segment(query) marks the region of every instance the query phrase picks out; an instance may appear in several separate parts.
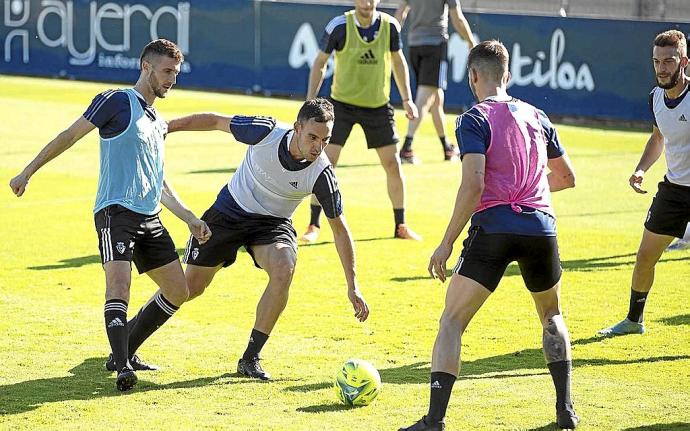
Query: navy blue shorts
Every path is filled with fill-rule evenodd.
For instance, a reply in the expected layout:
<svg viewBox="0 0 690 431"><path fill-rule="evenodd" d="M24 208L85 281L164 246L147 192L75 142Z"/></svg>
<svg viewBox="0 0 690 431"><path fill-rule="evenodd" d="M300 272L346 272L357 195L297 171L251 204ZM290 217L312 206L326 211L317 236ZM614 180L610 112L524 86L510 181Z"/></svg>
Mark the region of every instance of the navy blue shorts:
<svg viewBox="0 0 690 431"><path fill-rule="evenodd" d="M679 238L683 237L688 223L690 222L690 187L674 184L666 179L658 184L658 191L654 198L648 213L645 223L645 228L651 232L661 235L673 236Z"/></svg>
<svg viewBox="0 0 690 431"><path fill-rule="evenodd" d="M472 226L469 231L468 236L463 243L463 250L453 272L471 279L477 282L492 292L496 289L508 265L514 261L518 262L525 285L530 292L543 292L555 286L560 280L562 272L558 248L557 238L553 236L541 236L506 234L486 234L480 226Z"/></svg>

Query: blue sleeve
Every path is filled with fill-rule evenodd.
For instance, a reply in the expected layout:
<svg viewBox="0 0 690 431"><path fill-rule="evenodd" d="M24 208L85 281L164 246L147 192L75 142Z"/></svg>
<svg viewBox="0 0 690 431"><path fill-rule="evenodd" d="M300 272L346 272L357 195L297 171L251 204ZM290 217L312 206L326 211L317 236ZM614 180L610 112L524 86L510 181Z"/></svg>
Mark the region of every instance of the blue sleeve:
<svg viewBox="0 0 690 431"><path fill-rule="evenodd" d="M333 169L330 165L319 175L313 189L313 193L316 197L323 209L326 216L330 219L332 219L340 216L343 212L341 196Z"/></svg>
<svg viewBox="0 0 690 431"><path fill-rule="evenodd" d="M327 25L322 36L319 46L319 49L323 52L330 54L335 50L340 51L344 48L346 39L346 19L345 15L339 15L331 20Z"/></svg>
<svg viewBox="0 0 690 431"><path fill-rule="evenodd" d="M400 35L401 27L399 22L393 17L390 24L390 52L396 52L402 49L402 43Z"/></svg>
<svg viewBox="0 0 690 431"><path fill-rule="evenodd" d="M456 137L458 144L460 153L462 158L466 154L472 153L477 154L485 154L489 146L491 138L491 132L489 124L485 117L474 107L460 116L456 122Z"/></svg>
<svg viewBox="0 0 690 431"><path fill-rule="evenodd" d="M550 159L554 159L562 156L565 154L565 150L561 144L557 131L549 119L543 111L539 110L538 112L544 133L547 140L547 157Z"/></svg>
<svg viewBox="0 0 690 431"><path fill-rule="evenodd" d="M256 116L248 116L234 115L230 122L230 130L237 141L250 145L254 145L262 141L276 126L276 121L272 117Z"/></svg>
<svg viewBox="0 0 690 431"><path fill-rule="evenodd" d="M129 115L130 108L128 95L124 91L118 90L109 90L97 95L92 101L90 105L84 113L83 117L100 129L108 128L113 129L124 127L120 132L125 130L129 122ZM109 124L111 123L125 123L123 124ZM121 117L126 115L126 119ZM111 134L114 131L110 130Z"/></svg>
<svg viewBox="0 0 690 431"><path fill-rule="evenodd" d="M654 94L655 90L654 89L650 92L649 97L649 107L652 115L654 127L658 127L657 121L656 118L654 111L654 104L653 106L654 98Z"/></svg>

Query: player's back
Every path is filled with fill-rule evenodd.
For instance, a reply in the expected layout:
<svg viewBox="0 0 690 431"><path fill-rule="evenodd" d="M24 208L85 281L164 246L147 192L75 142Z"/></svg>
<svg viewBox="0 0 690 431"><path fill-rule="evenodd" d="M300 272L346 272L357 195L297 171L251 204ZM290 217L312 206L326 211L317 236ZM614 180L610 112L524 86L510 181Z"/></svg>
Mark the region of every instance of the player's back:
<svg viewBox="0 0 690 431"><path fill-rule="evenodd" d="M498 205L509 204L517 210L518 204L552 213L551 202L546 170L547 160L547 143L540 116L540 111L531 105L516 99L502 100L491 98L473 107L485 118L491 133L486 151L485 186L478 211Z"/></svg>

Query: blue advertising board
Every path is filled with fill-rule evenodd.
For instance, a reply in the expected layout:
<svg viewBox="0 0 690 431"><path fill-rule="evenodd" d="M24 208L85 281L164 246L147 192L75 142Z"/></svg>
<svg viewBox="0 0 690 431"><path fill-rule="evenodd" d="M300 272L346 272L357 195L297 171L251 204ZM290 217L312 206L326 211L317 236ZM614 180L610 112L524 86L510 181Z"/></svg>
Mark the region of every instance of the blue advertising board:
<svg viewBox="0 0 690 431"><path fill-rule="evenodd" d="M329 19L348 10L348 6L320 5L274 1L226 0L165 1L159 0L106 1L92 0L0 0L2 23L0 30L0 73L122 82L133 82L138 75L138 56L143 45L153 38L164 37L176 41L187 58L177 83L180 87L279 94L299 98L306 93L309 69L318 51L320 38ZM511 55L511 94L536 105L553 115L630 120L650 119L647 96L655 81L651 61L651 42L657 33L670 28L678 28L688 33L690 24L676 25L667 23L468 13L467 18L478 40L497 38L506 45ZM467 46L456 33L450 33L447 104L450 109L461 109L473 103L466 76ZM331 64L321 94L328 94L333 69ZM400 100L393 84L393 101Z"/></svg>

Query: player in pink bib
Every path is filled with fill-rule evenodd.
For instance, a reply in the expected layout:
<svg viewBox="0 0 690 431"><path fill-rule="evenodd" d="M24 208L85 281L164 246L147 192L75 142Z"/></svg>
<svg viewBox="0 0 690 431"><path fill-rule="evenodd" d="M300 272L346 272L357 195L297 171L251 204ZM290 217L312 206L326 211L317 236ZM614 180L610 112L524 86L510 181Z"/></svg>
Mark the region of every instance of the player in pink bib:
<svg viewBox="0 0 690 431"><path fill-rule="evenodd" d="M452 388L459 372L461 337L472 318L497 286L509 263L517 260L526 286L533 296L542 326L544 355L556 389L556 423L561 428L575 428L579 421L570 398L571 352L569 334L561 314L559 297L561 268L556 237L555 215L552 207L550 193L575 186L575 177L570 162L560 144L556 130L541 110L507 95L509 53L499 41L485 41L471 49L468 60L470 86L479 103L458 118L456 133L463 161L462 180L452 216L442 241L431 258L429 268L431 276L446 280L446 263L452 253L453 245L467 223L471 222L468 235L449 284L439 332L433 349L430 386L430 404L427 416L402 431L445 430L444 419Z"/></svg>

